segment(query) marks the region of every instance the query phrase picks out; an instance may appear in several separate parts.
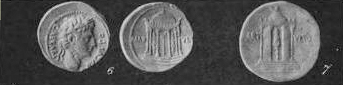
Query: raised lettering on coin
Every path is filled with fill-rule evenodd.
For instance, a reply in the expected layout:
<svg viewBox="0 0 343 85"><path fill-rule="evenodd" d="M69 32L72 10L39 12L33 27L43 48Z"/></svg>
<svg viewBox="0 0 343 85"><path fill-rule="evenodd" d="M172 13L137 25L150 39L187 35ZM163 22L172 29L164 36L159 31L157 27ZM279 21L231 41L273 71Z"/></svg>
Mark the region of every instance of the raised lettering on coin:
<svg viewBox="0 0 343 85"><path fill-rule="evenodd" d="M317 57L320 43L319 40L319 29L317 23L309 23L308 20L315 22L311 15L303 9L291 3L283 1L278 1L265 4L259 7L252 12L244 22L240 37L240 50L243 61L247 68L255 74L264 79L272 81L279 82L294 80L299 78L307 73L313 66Z"/></svg>
<svg viewBox="0 0 343 85"><path fill-rule="evenodd" d="M79 72L84 70L88 68L98 61L103 55L107 49L108 46L109 36L108 28L105 22L99 14L93 8L86 4L82 2L70 1L72 2L67 2L57 5L52 8L45 14L40 23L38 28L38 32L37 32L39 44L46 59L51 63L56 66L69 71L75 72Z"/></svg>
<svg viewBox="0 0 343 85"><path fill-rule="evenodd" d="M190 53L192 45L192 37L193 35L192 30L184 14L175 6L169 3L159 2L151 3L139 7L126 18L121 28L120 38L122 46L123 51L127 59L136 67L142 70L152 72L158 72L165 71L173 67L180 62Z"/></svg>

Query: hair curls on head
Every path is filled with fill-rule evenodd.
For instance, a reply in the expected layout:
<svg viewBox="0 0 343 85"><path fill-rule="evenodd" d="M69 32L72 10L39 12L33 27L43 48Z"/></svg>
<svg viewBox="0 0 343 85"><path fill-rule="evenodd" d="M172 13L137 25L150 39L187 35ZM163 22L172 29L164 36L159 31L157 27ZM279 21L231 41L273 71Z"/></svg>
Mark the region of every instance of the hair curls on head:
<svg viewBox="0 0 343 85"><path fill-rule="evenodd" d="M60 44L63 49L69 49L74 43L78 37L76 36L80 34L81 34L86 31L93 30L95 25L94 20L86 17L82 15L74 15L76 16L67 17L63 19L61 25L60 23L59 36L60 41L59 39Z"/></svg>

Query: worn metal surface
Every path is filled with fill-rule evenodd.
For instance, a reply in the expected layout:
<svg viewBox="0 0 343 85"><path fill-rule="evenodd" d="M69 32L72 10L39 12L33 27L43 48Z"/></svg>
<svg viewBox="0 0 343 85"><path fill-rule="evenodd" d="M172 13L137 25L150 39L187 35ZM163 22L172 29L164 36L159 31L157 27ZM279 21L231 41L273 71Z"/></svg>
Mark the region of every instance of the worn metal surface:
<svg viewBox="0 0 343 85"><path fill-rule="evenodd" d="M48 10L41 20L37 31L37 35L40 47L46 59L51 63L56 66L69 71L75 72L79 72L84 70L88 68L98 61L105 53L108 47L109 35L108 28L103 18L100 14L98 14L92 7L82 2L73 1L69 2L65 2L57 5Z"/></svg>
<svg viewBox="0 0 343 85"><path fill-rule="evenodd" d="M319 52L320 40L319 28L314 18L305 10L294 4L288 2L282 1L278 1L267 3L262 5L256 9L248 16L243 25L240 36L240 51L242 59L246 67L252 72L260 77L271 81L280 82L294 80L299 78L305 75L313 66L316 61Z"/></svg>
<svg viewBox="0 0 343 85"><path fill-rule="evenodd" d="M192 47L192 40L193 34L192 29L188 21L183 13L174 5L169 3L163 2L155 2L151 3L145 4L136 9L127 17L123 23L121 28L120 35L121 46L126 58L131 64L140 69L145 71L154 72L158 72L165 71L173 67L177 64L181 62L190 52Z"/></svg>

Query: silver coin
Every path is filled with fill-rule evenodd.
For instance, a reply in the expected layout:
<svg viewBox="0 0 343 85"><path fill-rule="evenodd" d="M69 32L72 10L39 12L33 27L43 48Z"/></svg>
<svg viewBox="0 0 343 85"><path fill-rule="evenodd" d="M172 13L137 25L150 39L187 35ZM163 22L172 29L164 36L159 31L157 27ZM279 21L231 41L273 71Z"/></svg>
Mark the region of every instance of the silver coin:
<svg viewBox="0 0 343 85"><path fill-rule="evenodd" d="M62 3L57 5L48 10L40 21L39 26L37 32L38 41L42 52L47 60L54 65L60 68L73 72L80 72L88 68L97 62L102 58L107 50L109 41L109 35L108 27L105 22L102 16L98 13L90 6L82 2L73 1Z"/></svg>
<svg viewBox="0 0 343 85"><path fill-rule="evenodd" d="M124 21L121 27L120 34L120 40L121 46L126 58L132 65L141 70L151 72L161 72L170 69L179 63L190 53L192 46L192 42L193 32L191 27L188 21L183 13L174 5L169 3L161 2L155 2L142 5L133 11Z"/></svg>
<svg viewBox="0 0 343 85"><path fill-rule="evenodd" d="M252 72L258 76L262 78L270 81L279 82L289 81L293 80L298 79L306 74L313 66L317 58L320 45L320 39L319 28L315 20L307 11L296 5L288 2L282 1L277 1L275 2L267 3L260 6L256 9L248 16L243 25L241 32L239 41L240 45L240 51L242 59L246 67Z"/></svg>

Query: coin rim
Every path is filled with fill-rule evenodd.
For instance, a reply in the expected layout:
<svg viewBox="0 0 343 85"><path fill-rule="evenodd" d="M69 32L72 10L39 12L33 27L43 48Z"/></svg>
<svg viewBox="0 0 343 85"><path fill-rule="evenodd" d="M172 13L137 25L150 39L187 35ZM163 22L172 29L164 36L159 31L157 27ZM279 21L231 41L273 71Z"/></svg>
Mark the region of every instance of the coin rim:
<svg viewBox="0 0 343 85"><path fill-rule="evenodd" d="M89 68L90 66L84 67L83 69L81 68L78 70L71 70L64 67L66 66L62 65L61 64L61 63L54 60L53 61L50 55L47 51L46 46L47 48L46 44L47 42L43 39L47 39L47 36L51 28L49 28L50 24L55 20L52 18L56 18L60 15L56 15L56 17L51 17L50 21L47 17L50 16L55 15L50 13L57 11L59 8L72 4L76 4L70 6L77 6L75 7L82 6L86 7L90 10L88 11L81 11L91 15L95 16L95 18L99 19L101 25L102 23L105 28L103 30L105 31L108 41L106 44L105 50L104 53L108 50L109 43L110 39L109 40L110 35L106 21L104 18L104 16L97 12L94 8L87 4L83 2L79 1L67 1L69 2L65 2L55 5L46 12L45 13L41 19L39 23L37 31L37 35L38 43L45 58L47 60L52 64L57 67L62 68L60 69L66 70L72 72L80 72ZM94 64L98 62L105 54L99 58L98 58ZM49 24L44 27L46 28L42 28L43 24L44 23L45 23ZM61 11L63 12L59 14L62 14L69 11ZM79 8L74 11L80 11ZM90 63L91 61L87 62ZM93 56L91 57L96 57L94 56ZM46 21L48 20L49 22ZM42 29L47 29L45 30ZM90 65L92 66L94 65Z"/></svg>
<svg viewBox="0 0 343 85"><path fill-rule="evenodd" d="M177 7L173 4L166 2L153 2L145 4L144 4L140 6L137 8L126 17L121 26L119 40L120 38L121 47L126 59L135 67L141 70L149 72L163 72L171 69L177 65L178 64L182 62L182 60L186 58L191 52L193 45L193 41L190 48L189 50L191 50L179 59L181 60L176 62L178 63L167 65L154 64L149 67L141 63L145 63L136 57L133 53L126 51L132 49L130 47L126 47L124 42L127 41L127 42L130 40L126 39L124 41L124 34L129 31L132 30L128 25L130 25L129 22L135 22L131 20L134 19L141 14L142 10L144 10L153 7L157 5L165 5L170 6L171 9L175 9L180 12L183 18L187 21L187 25L191 31L191 37L193 40L193 31L190 25L188 20L186 18L185 14ZM163 68L158 68L160 67L165 67ZM131 55L133 56L130 56Z"/></svg>
<svg viewBox="0 0 343 85"><path fill-rule="evenodd" d="M243 62L246 68L254 74L261 78L269 81L278 82L284 82L291 81L299 79L308 73L314 66L315 65L318 58L319 51L320 47L320 32L318 24L313 16L306 10L295 4L285 1L276 1L272 2L268 2L261 5L254 9L248 16L245 20L243 24L242 29L240 33L239 42L240 54ZM317 39L319 40L314 42L317 42L318 46L315 48L313 57L310 57L314 60L312 63L308 63L308 69L301 70L304 72L299 72L299 73L295 75L294 74L292 79L288 79L282 80L269 77L261 74L257 74L256 69L257 68L253 68L249 65L248 65L245 57L243 57L243 49L242 45L243 39L244 33L247 28L247 24L250 20L253 15L254 15L262 9L266 7L275 5L276 4L283 4L290 5L293 7L297 8L298 11L302 13L306 13L307 17L313 20L315 24L314 24L316 28L312 30L316 30L316 33L319 35L315 35ZM302 74L299 74L300 73Z"/></svg>

